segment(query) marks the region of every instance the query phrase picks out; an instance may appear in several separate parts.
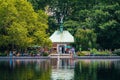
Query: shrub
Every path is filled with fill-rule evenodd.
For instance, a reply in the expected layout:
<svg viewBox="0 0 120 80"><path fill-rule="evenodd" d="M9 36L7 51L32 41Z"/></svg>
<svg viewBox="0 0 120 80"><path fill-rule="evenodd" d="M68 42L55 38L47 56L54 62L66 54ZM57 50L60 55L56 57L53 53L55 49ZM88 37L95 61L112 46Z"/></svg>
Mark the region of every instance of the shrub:
<svg viewBox="0 0 120 80"><path fill-rule="evenodd" d="M117 49L113 51L113 54L118 54L116 55L120 56L120 49Z"/></svg>
<svg viewBox="0 0 120 80"><path fill-rule="evenodd" d="M90 51L91 55L98 56L107 56L111 55L111 52L108 50L107 50L103 51L105 50L99 51L96 49L91 49Z"/></svg>
<svg viewBox="0 0 120 80"><path fill-rule="evenodd" d="M48 56L49 55L46 51L45 53L44 51L43 56Z"/></svg>
<svg viewBox="0 0 120 80"><path fill-rule="evenodd" d="M91 54L95 54L98 53L97 49L93 48L95 49L91 49L90 52Z"/></svg>
<svg viewBox="0 0 120 80"><path fill-rule="evenodd" d="M8 55L4 53L0 53L0 56L6 56Z"/></svg>
<svg viewBox="0 0 120 80"><path fill-rule="evenodd" d="M80 56L85 56L85 54L81 52L77 52L77 55Z"/></svg>

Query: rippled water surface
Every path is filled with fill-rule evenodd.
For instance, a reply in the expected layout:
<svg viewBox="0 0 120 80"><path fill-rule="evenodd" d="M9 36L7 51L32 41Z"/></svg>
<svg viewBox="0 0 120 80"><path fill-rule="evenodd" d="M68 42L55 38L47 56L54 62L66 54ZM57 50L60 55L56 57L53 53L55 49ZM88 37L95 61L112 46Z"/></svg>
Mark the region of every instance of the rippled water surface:
<svg viewBox="0 0 120 80"><path fill-rule="evenodd" d="M31 59L19 60L15 60L9 59L11 60L0 60L0 80L120 80L120 60L88 60L66 59L35 59L29 60Z"/></svg>

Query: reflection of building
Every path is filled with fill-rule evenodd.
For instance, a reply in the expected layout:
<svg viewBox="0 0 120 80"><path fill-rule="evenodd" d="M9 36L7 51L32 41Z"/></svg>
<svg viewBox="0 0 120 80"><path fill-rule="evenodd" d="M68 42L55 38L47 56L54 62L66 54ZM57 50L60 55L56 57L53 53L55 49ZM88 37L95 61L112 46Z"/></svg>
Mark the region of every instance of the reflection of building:
<svg viewBox="0 0 120 80"><path fill-rule="evenodd" d="M52 70L51 79L54 80L73 80L74 78L74 60L70 59L59 59L55 60L57 59L53 59L51 60Z"/></svg>
<svg viewBox="0 0 120 80"><path fill-rule="evenodd" d="M56 69L52 69L51 79L54 80L73 80L74 78L74 69L58 69L60 70Z"/></svg>
<svg viewBox="0 0 120 80"><path fill-rule="evenodd" d="M73 59L69 59L61 58L63 59L57 58L53 58L55 59L51 59L51 64L53 69L55 69L59 68L60 69L64 69L68 68L73 69L75 64L74 65L74 60Z"/></svg>
<svg viewBox="0 0 120 80"><path fill-rule="evenodd" d="M68 49L70 45L70 43L73 43L74 41L74 37L68 32L70 31L67 31L63 30L63 27L62 22L61 20L60 30L54 32L50 37L50 39L53 43L53 49L58 53L65 53Z"/></svg>

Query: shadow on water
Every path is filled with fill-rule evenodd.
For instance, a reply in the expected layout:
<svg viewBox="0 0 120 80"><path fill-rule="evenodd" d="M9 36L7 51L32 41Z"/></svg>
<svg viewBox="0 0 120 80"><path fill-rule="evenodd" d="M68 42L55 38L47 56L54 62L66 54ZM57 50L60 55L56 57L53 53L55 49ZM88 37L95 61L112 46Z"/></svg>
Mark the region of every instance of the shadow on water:
<svg viewBox="0 0 120 80"><path fill-rule="evenodd" d="M4 60L0 61L0 80L119 80L120 78L119 73L120 75L120 60L82 60L64 59L35 59L17 60L11 59L9 60Z"/></svg>

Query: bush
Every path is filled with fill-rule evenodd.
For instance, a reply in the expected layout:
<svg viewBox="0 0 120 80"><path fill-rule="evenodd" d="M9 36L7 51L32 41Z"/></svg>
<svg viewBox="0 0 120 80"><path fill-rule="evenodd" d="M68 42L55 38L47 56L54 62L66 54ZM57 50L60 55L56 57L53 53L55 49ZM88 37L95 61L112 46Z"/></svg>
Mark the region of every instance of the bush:
<svg viewBox="0 0 120 80"><path fill-rule="evenodd" d="M46 51L45 53L44 51L43 56L48 56L49 55Z"/></svg>
<svg viewBox="0 0 120 80"><path fill-rule="evenodd" d="M98 52L98 50L94 48L94 49L89 50L91 51L85 51L77 52L77 55L80 56L108 56L112 55L111 52L112 51L106 50L99 50Z"/></svg>
<svg viewBox="0 0 120 80"><path fill-rule="evenodd" d="M80 56L85 56L86 54L82 52L77 52L77 55Z"/></svg>
<svg viewBox="0 0 120 80"><path fill-rule="evenodd" d="M105 50L99 51L96 49L91 49L90 53L92 54L90 55L99 56L107 56L111 55L111 52L108 50L107 50L103 51Z"/></svg>
<svg viewBox="0 0 120 80"><path fill-rule="evenodd" d="M0 56L6 56L8 55L4 53L0 53Z"/></svg>
<svg viewBox="0 0 120 80"><path fill-rule="evenodd" d="M120 49L117 49L113 51L113 54L118 54L116 55L120 56Z"/></svg>

